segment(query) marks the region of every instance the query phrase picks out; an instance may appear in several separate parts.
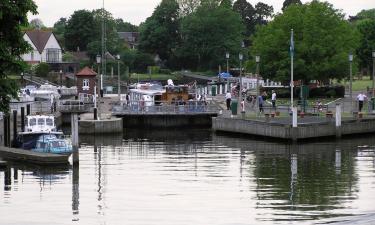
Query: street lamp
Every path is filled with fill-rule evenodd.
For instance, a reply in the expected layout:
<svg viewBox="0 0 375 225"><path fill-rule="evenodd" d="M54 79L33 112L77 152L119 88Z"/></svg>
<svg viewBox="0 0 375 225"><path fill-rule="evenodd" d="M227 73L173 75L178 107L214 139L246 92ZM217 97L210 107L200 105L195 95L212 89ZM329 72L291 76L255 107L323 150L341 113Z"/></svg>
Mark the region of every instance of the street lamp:
<svg viewBox="0 0 375 225"><path fill-rule="evenodd" d="M240 74L239 85L238 100L238 110L236 111L240 112L241 107L242 89L242 66L243 54L241 53L239 53L240 67Z"/></svg>
<svg viewBox="0 0 375 225"><path fill-rule="evenodd" d="M24 83L24 73L22 71L20 75L21 75L21 85L25 84Z"/></svg>
<svg viewBox="0 0 375 225"><path fill-rule="evenodd" d="M120 56L118 53L116 57L117 58L118 64L118 95L119 101L121 100L121 96L119 95L121 95L120 78Z"/></svg>
<svg viewBox="0 0 375 225"><path fill-rule="evenodd" d="M62 77L63 71L61 70L59 71L60 77L60 87L62 87Z"/></svg>
<svg viewBox="0 0 375 225"><path fill-rule="evenodd" d="M98 73L100 76L100 95L102 98L103 90L103 86L102 77L103 79L100 69L100 65L102 61L101 55L98 54L96 57L96 61L98 65ZM102 69L103 71L103 68Z"/></svg>
<svg viewBox="0 0 375 225"><path fill-rule="evenodd" d="M351 112L353 112L353 103L352 88L352 70L353 54L351 53L350 52L348 57L349 61L349 65L350 79L350 88L349 90L350 94L351 108Z"/></svg>
<svg viewBox="0 0 375 225"><path fill-rule="evenodd" d="M259 94L260 96L259 89L259 70L260 56L258 55L255 56L256 66L256 109L260 108L259 107Z"/></svg>
<svg viewBox="0 0 375 225"><path fill-rule="evenodd" d="M98 119L97 100L97 82L96 83L94 89L94 120L97 120ZM98 54L96 57L96 62L98 65L98 74L100 74L100 70L101 56ZM97 81L97 78L96 80Z"/></svg>

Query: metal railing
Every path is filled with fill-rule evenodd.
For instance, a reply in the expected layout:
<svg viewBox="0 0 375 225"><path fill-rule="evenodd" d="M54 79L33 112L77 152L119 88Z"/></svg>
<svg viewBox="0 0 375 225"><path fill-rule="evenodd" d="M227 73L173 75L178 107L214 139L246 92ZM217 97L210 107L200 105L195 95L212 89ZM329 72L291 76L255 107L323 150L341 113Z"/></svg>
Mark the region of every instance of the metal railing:
<svg viewBox="0 0 375 225"><path fill-rule="evenodd" d="M133 114L197 114L218 113L219 109L216 105L207 104L202 101L189 101L185 104L179 103L181 104L169 104L166 102L157 102L156 104L152 104L147 102L137 101L132 101L128 104L124 103L115 105L113 105L112 110L112 115Z"/></svg>
<svg viewBox="0 0 375 225"><path fill-rule="evenodd" d="M86 104L85 105L82 101L76 100L67 100L65 101L60 101L58 108L59 111L63 113L76 112L88 112L90 109L90 105Z"/></svg>

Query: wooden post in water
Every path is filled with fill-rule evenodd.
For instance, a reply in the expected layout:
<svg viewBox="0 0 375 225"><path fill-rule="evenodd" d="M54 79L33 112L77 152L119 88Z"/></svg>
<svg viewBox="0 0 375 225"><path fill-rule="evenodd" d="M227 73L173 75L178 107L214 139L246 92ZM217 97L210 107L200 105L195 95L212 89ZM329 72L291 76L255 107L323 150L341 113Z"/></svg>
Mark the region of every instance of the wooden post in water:
<svg viewBox="0 0 375 225"><path fill-rule="evenodd" d="M340 104L336 104L336 113L335 118L336 132L336 136L337 138L341 138L341 120L342 122L341 116L342 112L341 114L342 109Z"/></svg>
<svg viewBox="0 0 375 225"><path fill-rule="evenodd" d="M25 108L23 107L21 107L21 131L24 132L25 130L24 131L25 127Z"/></svg>
<svg viewBox="0 0 375 225"><path fill-rule="evenodd" d="M78 140L78 114L76 113L72 113L71 116L71 135L72 139L73 157L73 165L79 163L79 153L78 149L79 145Z"/></svg>
<svg viewBox="0 0 375 225"><path fill-rule="evenodd" d="M73 164L73 170L72 189L72 206L73 220L77 220L76 216L77 217L79 213L79 164L77 163L75 164Z"/></svg>
<svg viewBox="0 0 375 225"><path fill-rule="evenodd" d="M13 143L16 141L17 135L17 111L15 110L13 110L13 141L12 139Z"/></svg>
<svg viewBox="0 0 375 225"><path fill-rule="evenodd" d="M30 115L30 110L31 112L30 108L30 104L27 104L26 109L26 115Z"/></svg>
<svg viewBox="0 0 375 225"><path fill-rule="evenodd" d="M7 134L8 136L7 129L7 119L8 119L7 115L4 115L3 122L3 134L4 132L3 141L5 147L9 146L7 144L8 139Z"/></svg>
<svg viewBox="0 0 375 225"><path fill-rule="evenodd" d="M10 129L10 122L11 122L10 118L10 114L7 114L7 147L11 147L11 137L10 132L11 134Z"/></svg>

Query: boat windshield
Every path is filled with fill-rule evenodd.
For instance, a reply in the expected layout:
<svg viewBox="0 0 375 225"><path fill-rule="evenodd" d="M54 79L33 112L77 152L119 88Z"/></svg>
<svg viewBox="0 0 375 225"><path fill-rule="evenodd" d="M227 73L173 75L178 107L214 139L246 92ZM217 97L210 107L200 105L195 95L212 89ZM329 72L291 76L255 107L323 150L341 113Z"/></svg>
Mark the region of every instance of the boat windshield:
<svg viewBox="0 0 375 225"><path fill-rule="evenodd" d="M53 141L52 143L51 141L52 147L66 147L66 145L64 141Z"/></svg>
<svg viewBox="0 0 375 225"><path fill-rule="evenodd" d="M38 125L44 125L44 119L42 118L38 118Z"/></svg>
<svg viewBox="0 0 375 225"><path fill-rule="evenodd" d="M29 122L30 126L32 126L36 125L36 119L34 118L30 119Z"/></svg>
<svg viewBox="0 0 375 225"><path fill-rule="evenodd" d="M51 118L47 118L46 120L46 124L49 126L53 126L53 120Z"/></svg>

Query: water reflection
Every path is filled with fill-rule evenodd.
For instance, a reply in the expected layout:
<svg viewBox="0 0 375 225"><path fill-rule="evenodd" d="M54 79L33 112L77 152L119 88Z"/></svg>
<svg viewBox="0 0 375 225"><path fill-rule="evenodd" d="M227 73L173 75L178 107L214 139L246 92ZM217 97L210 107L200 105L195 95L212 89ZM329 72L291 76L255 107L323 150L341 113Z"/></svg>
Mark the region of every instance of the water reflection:
<svg viewBox="0 0 375 225"><path fill-rule="evenodd" d="M18 206L24 203L20 199L36 206L34 210L25 207L26 212L25 217L32 217L27 224L46 224L53 219L63 224L73 221L78 224L123 224L125 220L131 224L265 224L299 222L333 222L344 216L358 215L372 209L375 191L374 164L375 139L371 137L344 139L340 142L332 141L321 141L317 143L289 144L214 134L209 130L126 130L124 135L96 136L80 136L80 163L76 165L67 165L60 168L18 164L12 164L0 174L4 179L4 197L0 197L7 205L0 205L0 210L9 215L1 219L4 224L13 223L24 224L21 219L14 220L13 216L18 210ZM40 198L36 198L35 185L38 185ZM11 195L27 196L23 198L10 198ZM48 209L53 205L56 209ZM54 213L58 209L59 214Z"/></svg>

